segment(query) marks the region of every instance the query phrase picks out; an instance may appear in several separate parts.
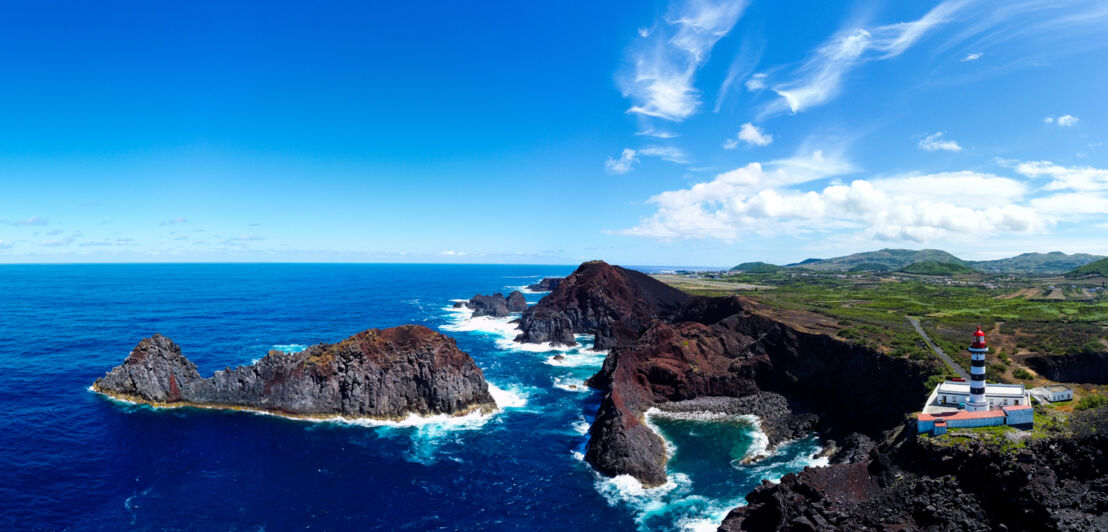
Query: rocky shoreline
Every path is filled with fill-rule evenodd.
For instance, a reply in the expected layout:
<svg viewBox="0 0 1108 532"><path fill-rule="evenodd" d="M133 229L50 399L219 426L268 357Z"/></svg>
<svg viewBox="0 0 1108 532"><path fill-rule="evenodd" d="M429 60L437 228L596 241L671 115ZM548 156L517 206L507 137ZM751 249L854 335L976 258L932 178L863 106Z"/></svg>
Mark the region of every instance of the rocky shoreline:
<svg viewBox="0 0 1108 532"><path fill-rule="evenodd" d="M412 416L462 415L477 411L493 412L497 407L481 371L467 354L458 349L453 339L421 326L407 325L388 329L364 331L336 344L318 344L298 353L270 352L256 364L218 371L211 377L201 378L195 365L181 354L180 347L164 336L156 335L141 341L124 362L93 383L92 390L119 399L158 406L183 406L258 411L296 418L324 419L339 417L350 419L399 420Z"/></svg>

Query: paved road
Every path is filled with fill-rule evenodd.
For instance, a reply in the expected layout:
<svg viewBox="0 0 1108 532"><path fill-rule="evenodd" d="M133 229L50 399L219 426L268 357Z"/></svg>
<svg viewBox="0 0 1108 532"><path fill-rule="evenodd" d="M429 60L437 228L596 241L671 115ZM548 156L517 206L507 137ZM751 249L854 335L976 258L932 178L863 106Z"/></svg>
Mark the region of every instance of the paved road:
<svg viewBox="0 0 1108 532"><path fill-rule="evenodd" d="M908 317L908 320L925 341L930 348L954 371L963 378L969 381L970 377L968 373L940 348L932 342L930 338L920 326L918 320Z"/></svg>

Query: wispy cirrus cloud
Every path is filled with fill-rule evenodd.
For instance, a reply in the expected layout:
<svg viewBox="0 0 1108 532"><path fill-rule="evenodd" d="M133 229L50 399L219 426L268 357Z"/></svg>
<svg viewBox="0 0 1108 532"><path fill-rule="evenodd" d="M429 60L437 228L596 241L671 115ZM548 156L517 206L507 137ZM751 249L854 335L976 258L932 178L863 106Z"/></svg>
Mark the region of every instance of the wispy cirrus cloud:
<svg viewBox="0 0 1108 532"><path fill-rule="evenodd" d="M689 159L685 152L679 148L673 146L655 145L650 145L637 150L637 154L642 156L655 157L667 161L682 164L689 162Z"/></svg>
<svg viewBox="0 0 1108 532"><path fill-rule="evenodd" d="M188 219L184 217L177 217L160 222L159 225L162 226L178 225L183 224L188 222Z"/></svg>
<svg viewBox="0 0 1108 532"><path fill-rule="evenodd" d="M780 97L764 109L762 114L767 115L787 111L796 113L824 103L839 95L847 73L860 65L870 61L885 60L898 56L917 42L932 29L948 21L967 4L966 0L945 0L916 21L865 28L856 27L842 30L818 47L804 63L792 75L792 79L770 86Z"/></svg>
<svg viewBox="0 0 1108 532"><path fill-rule="evenodd" d="M675 0L669 7L665 15L651 29L639 29L640 39L631 47L629 68L618 77L618 83L623 94L633 102L628 112L644 116L679 122L694 114L701 103L700 92L693 86L696 72L707 60L711 50L720 39L729 33L747 6L747 0Z"/></svg>
<svg viewBox="0 0 1108 532"><path fill-rule="evenodd" d="M969 53L960 60L962 62L972 62L980 59L985 55L982 53L978 53Z"/></svg>
<svg viewBox="0 0 1108 532"><path fill-rule="evenodd" d="M956 141L942 138L946 132L938 132L928 135L919 141L918 146L925 151L944 151L959 152L963 149Z"/></svg>
<svg viewBox="0 0 1108 532"><path fill-rule="evenodd" d="M36 216L32 216L25 219L8 220L10 219L0 219L0 224L15 226L44 226L49 224L48 219Z"/></svg>

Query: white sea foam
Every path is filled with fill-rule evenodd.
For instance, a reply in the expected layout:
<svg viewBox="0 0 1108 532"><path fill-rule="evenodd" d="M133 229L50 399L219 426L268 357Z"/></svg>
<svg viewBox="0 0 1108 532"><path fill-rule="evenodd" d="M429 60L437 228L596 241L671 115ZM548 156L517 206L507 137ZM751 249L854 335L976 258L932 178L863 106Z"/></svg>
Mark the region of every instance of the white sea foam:
<svg viewBox="0 0 1108 532"><path fill-rule="evenodd" d="M295 353L300 352L304 350L309 346L305 345L292 343L294 344L275 344L270 347L270 350L275 350L288 353Z"/></svg>
<svg viewBox="0 0 1108 532"><path fill-rule="evenodd" d="M526 406L528 398L530 394L518 386L511 386L507 389L500 388L490 382L489 381L488 386L489 391L497 405L500 409L515 408L521 408Z"/></svg>
<svg viewBox="0 0 1108 532"><path fill-rule="evenodd" d="M490 413L477 411L462 415L441 414L426 416L411 413L403 419L391 420L368 418L351 418L339 415L314 418L288 416L258 409L240 407L233 410L259 415L278 417L311 423L326 423L377 428L377 427L396 428L418 428L427 427L433 430L469 430L479 428L492 418L508 409L517 409L526 406L529 393L518 386L510 386L506 390L488 382L489 391L498 407L497 411ZM93 387L89 386L88 391L98 394L120 404L145 408L199 408L219 410L232 410L218 406L194 405L162 405L156 406L132 401L97 392Z"/></svg>
<svg viewBox="0 0 1108 532"><path fill-rule="evenodd" d="M586 421L583 416L578 418L578 420L573 423L572 427L575 432L581 435L584 435L588 433L591 427L588 421Z"/></svg>
<svg viewBox="0 0 1108 532"><path fill-rule="evenodd" d="M554 388L569 392L589 392L590 390L583 379L577 379L570 377L556 377L552 379Z"/></svg>

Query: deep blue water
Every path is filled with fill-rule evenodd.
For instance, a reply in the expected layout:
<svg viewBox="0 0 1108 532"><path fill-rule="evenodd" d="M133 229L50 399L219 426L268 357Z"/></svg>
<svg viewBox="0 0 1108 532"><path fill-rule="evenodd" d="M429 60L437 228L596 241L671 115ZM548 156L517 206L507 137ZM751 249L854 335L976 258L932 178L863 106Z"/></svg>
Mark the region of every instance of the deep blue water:
<svg viewBox="0 0 1108 532"><path fill-rule="evenodd" d="M669 529L717 519L763 478L777 478L808 463L815 441L796 442L756 465L740 465L733 459L751 445L749 424L660 419L654 421L674 445L671 485L644 491L625 479L602 480L580 458L587 428L601 398L579 384L597 369L604 355L576 349L556 364L548 351L512 345L507 320L471 320L447 309L451 299L497 291L572 272L569 266L376 265L159 265L0 265L0 528L98 530L138 529L231 530L341 529L422 530ZM152 408L117 403L88 391L89 384L123 360L137 341L158 331L176 341L204 375L225 367L250 363L278 345L283 349L343 339L362 329L420 323L455 337L512 405L490 418L410 426L367 426L338 422L314 423L240 412Z"/></svg>

